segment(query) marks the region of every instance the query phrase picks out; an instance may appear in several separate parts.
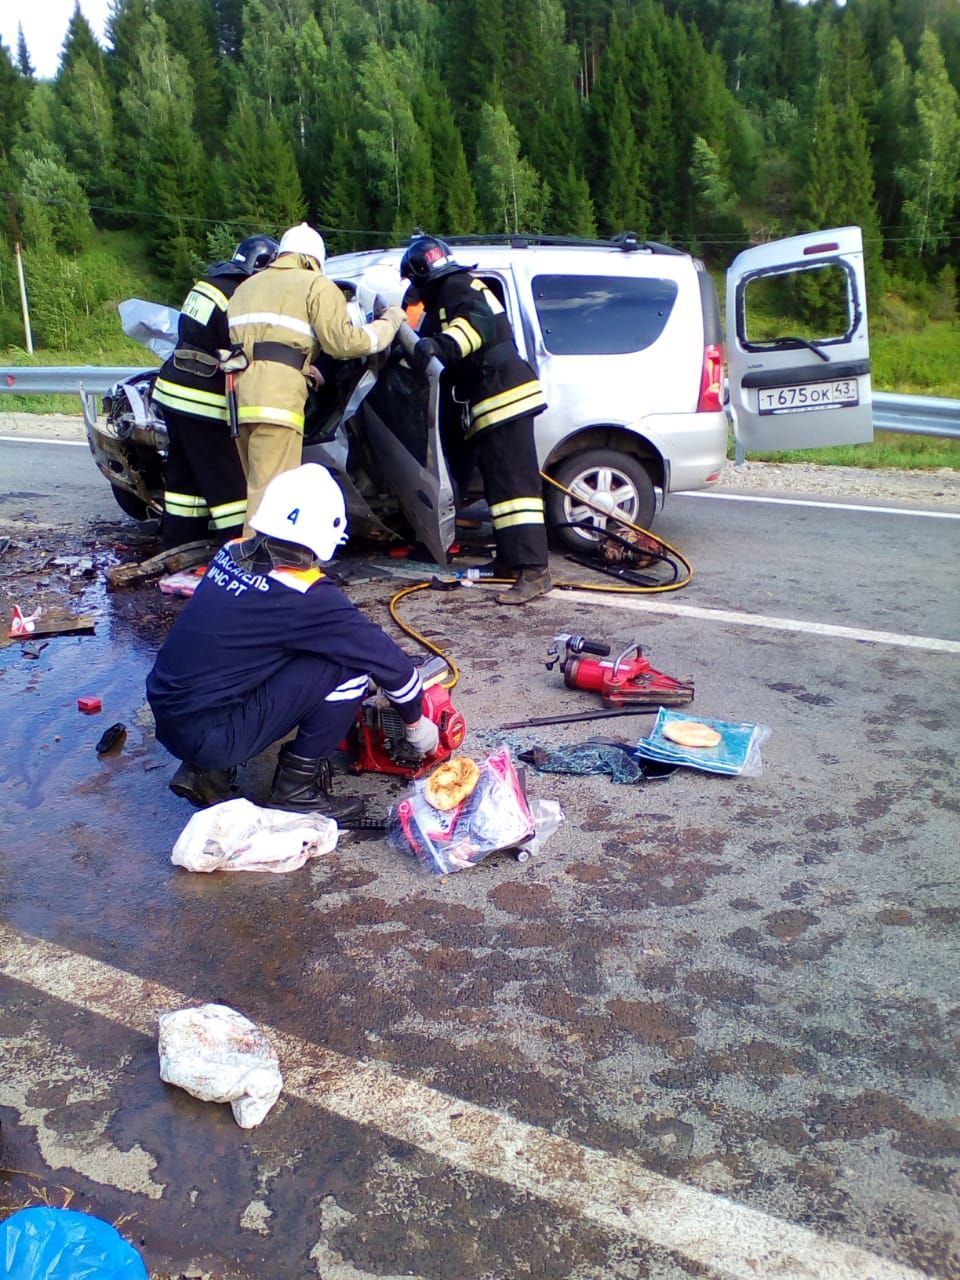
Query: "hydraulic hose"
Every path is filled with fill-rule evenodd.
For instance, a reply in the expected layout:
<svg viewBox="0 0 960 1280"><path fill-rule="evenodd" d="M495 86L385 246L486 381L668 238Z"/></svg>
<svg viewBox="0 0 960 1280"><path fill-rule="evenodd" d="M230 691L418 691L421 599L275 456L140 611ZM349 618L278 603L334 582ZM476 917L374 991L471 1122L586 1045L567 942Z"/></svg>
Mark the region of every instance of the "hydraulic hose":
<svg viewBox="0 0 960 1280"><path fill-rule="evenodd" d="M553 587L560 589L573 589L591 592L624 595L653 594L675 591L687 586L693 580L693 568L684 554L663 539L620 515L606 512L596 503L570 490L546 473L541 471L543 480L575 500L579 504L591 507L607 519L614 521L635 533L640 533L653 540L667 552L665 559L673 558L683 566L686 572L669 583L646 585L610 585L603 583L576 581L555 581ZM400 630L428 651L442 658L447 664L450 673L441 683L445 688L452 689L460 679L460 669L447 653L399 617L398 606L407 596L429 589L434 585L431 579L405 586L394 594L389 601L389 614ZM513 581L507 578L484 578L478 585L501 585ZM598 563L597 572L605 572L603 566Z"/></svg>

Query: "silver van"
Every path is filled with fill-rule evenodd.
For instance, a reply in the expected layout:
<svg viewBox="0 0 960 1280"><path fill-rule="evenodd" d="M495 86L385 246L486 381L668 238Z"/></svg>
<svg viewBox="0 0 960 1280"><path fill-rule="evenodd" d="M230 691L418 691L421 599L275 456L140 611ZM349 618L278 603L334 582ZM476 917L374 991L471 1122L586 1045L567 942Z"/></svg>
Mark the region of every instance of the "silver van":
<svg viewBox="0 0 960 1280"><path fill-rule="evenodd" d="M559 542L582 552L613 512L647 528L669 493L706 488L721 478L731 424L737 439L752 451L860 442L872 439L872 408L862 237L855 226L763 244L740 254L727 273L726 353L716 290L703 264L688 254L626 235L607 242L521 237L449 240L455 257L495 290L509 314L518 347L544 385L549 408L535 420L540 465L575 496L546 486L547 520ZM471 497L469 483L453 484L447 457L451 443L439 370L420 380L400 356L339 369L309 416L302 457L333 467L345 490L353 529L391 538L405 525L442 562L455 534L456 507ZM122 395L108 398L106 424L85 404L88 436L95 457L123 506L157 510L163 427L149 407L149 376L132 387L147 394L127 413ZM397 303L406 288L398 273L403 247L330 257L325 271L365 313L376 294Z"/></svg>

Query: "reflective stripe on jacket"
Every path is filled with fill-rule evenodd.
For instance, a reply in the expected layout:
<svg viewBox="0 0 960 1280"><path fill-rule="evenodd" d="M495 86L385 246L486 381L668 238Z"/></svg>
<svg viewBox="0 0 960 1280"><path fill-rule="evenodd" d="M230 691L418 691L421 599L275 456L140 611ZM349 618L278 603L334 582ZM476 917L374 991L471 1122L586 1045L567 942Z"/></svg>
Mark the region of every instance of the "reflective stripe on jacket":
<svg viewBox="0 0 960 1280"><path fill-rule="evenodd" d="M233 263L224 263L212 269L193 285L180 310L177 350L195 351L211 357L230 344L227 315L230 296L248 276ZM175 352L164 363L157 376L152 398L157 403L193 417L227 421L224 374L216 369L208 377L186 368Z"/></svg>
<svg viewBox="0 0 960 1280"><path fill-rule="evenodd" d="M246 280L231 298L228 311L231 340L243 346L251 364L236 380L240 423L271 423L302 431L308 387L305 374L320 350L337 359L364 358L390 343L394 331L391 323L377 320L358 328L351 323L342 291L334 282L323 275L314 259L300 254L282 254L272 265ZM300 357L299 369L291 363L256 357L254 348L263 343L280 344Z"/></svg>
<svg viewBox="0 0 960 1280"><path fill-rule="evenodd" d="M517 350L509 321L500 300L483 282L464 271L449 275L441 280L420 329L420 335L435 337L441 349L440 359L447 365L453 365L452 376L457 397L469 402L471 417L468 438L483 429L526 416L536 415L547 407L541 384Z"/></svg>

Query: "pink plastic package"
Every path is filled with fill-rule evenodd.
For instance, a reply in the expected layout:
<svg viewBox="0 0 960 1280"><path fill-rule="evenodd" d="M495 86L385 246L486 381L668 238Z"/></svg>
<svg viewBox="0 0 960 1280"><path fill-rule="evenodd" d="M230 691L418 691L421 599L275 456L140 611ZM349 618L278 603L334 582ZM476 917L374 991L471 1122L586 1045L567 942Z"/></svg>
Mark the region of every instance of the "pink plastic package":
<svg viewBox="0 0 960 1280"><path fill-rule="evenodd" d="M425 779L415 780L406 794L392 809L389 833L394 844L406 852L415 854L424 867L434 875L444 875L475 865L494 852L516 848L535 837L536 825L508 750L503 747L480 764L480 777L472 793L453 810L439 811L429 804L424 795Z"/></svg>

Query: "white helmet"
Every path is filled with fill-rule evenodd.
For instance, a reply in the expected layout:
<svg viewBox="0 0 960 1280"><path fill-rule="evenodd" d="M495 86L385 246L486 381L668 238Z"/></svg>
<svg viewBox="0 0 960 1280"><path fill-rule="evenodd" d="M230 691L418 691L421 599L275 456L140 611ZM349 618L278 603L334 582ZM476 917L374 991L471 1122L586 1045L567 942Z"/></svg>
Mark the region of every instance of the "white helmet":
<svg viewBox="0 0 960 1280"><path fill-rule="evenodd" d="M340 487L327 469L317 463L308 463L276 476L267 487L254 515L249 522L253 529L263 534L307 547L321 561L331 561L337 548L347 541L347 525L344 499Z"/></svg>
<svg viewBox="0 0 960 1280"><path fill-rule="evenodd" d="M325 243L321 234L304 221L284 232L279 243L278 254L291 253L301 254L314 258L322 268L326 257Z"/></svg>

